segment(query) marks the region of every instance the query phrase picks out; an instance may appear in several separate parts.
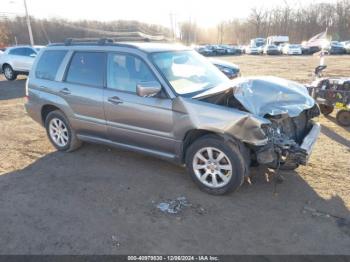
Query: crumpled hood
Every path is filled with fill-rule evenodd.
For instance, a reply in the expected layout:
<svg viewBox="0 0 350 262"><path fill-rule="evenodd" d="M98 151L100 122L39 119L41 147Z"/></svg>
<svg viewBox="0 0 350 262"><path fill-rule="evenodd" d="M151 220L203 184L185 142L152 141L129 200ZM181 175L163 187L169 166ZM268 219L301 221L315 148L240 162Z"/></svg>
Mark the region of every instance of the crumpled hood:
<svg viewBox="0 0 350 262"><path fill-rule="evenodd" d="M297 117L302 111L313 107L315 103L314 99L309 95L307 89L302 85L295 82L280 78L267 76L268 77L261 77L239 78L233 81L233 86L235 87L234 94L235 98L250 112L263 117L267 114L272 115L287 114L291 117Z"/></svg>

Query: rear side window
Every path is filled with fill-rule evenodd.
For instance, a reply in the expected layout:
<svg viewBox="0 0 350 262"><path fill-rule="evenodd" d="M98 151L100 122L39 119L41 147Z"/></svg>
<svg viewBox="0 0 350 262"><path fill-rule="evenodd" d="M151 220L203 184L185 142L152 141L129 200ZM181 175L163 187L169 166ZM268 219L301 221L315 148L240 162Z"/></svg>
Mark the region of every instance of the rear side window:
<svg viewBox="0 0 350 262"><path fill-rule="evenodd" d="M63 59L68 51L58 50L50 50L48 51L44 51L44 52L41 56L36 68L35 74L36 78L44 79L49 80L54 80L57 73L58 69L61 64Z"/></svg>
<svg viewBox="0 0 350 262"><path fill-rule="evenodd" d="M11 49L9 52L10 55L24 55L25 53L25 52L24 48L13 48L15 49Z"/></svg>
<svg viewBox="0 0 350 262"><path fill-rule="evenodd" d="M106 56L105 53L95 52L76 52L73 56L67 74L66 81L72 83L93 86L103 86L103 81L104 77Z"/></svg>

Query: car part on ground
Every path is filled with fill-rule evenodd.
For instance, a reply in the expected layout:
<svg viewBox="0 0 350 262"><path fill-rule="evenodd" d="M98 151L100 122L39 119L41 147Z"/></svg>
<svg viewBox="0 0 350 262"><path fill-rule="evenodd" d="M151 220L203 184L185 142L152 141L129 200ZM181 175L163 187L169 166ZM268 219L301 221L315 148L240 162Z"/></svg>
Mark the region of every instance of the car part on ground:
<svg viewBox="0 0 350 262"><path fill-rule="evenodd" d="M266 77L242 78L230 81L207 59L192 50L180 45L152 43L115 43L108 41L93 43L76 43L71 41L64 44L53 44L40 53L28 77L26 110L32 118L46 127L49 138L58 150L71 151L77 148L82 141L99 143L145 153L167 159L180 164L186 164L191 176L201 189L212 194L224 194L238 189L249 174L248 169L251 164L262 164L277 169L281 166L306 164L319 133L319 125L313 122L313 118L319 115L319 109L303 87L293 82L277 78ZM47 64L48 57L51 62Z"/></svg>

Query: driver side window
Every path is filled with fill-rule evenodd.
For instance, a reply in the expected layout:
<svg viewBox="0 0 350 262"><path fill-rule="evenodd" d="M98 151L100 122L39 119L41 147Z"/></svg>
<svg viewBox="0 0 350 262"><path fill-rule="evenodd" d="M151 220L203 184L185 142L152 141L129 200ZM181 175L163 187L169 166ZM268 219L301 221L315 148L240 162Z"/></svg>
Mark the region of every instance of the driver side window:
<svg viewBox="0 0 350 262"><path fill-rule="evenodd" d="M107 78L107 87L113 89L129 92L136 93L136 86L139 82L152 81L157 81L148 66L140 59L136 57L131 55L112 53L108 55Z"/></svg>

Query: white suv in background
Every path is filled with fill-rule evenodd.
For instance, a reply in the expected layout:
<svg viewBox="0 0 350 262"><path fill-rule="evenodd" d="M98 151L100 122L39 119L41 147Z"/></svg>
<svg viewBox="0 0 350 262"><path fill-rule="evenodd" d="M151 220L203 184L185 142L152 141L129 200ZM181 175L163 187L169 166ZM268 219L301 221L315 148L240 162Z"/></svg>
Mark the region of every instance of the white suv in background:
<svg viewBox="0 0 350 262"><path fill-rule="evenodd" d="M3 72L7 80L14 80L18 77L16 76L22 74L27 75L31 68L35 58L40 50L44 46L13 46L15 47L10 47L5 50L3 54L1 54L0 59L0 72Z"/></svg>
<svg viewBox="0 0 350 262"><path fill-rule="evenodd" d="M284 45L282 50L283 52L283 54L288 55L300 55L302 54L302 50L301 45L297 44L287 44L285 45Z"/></svg>

